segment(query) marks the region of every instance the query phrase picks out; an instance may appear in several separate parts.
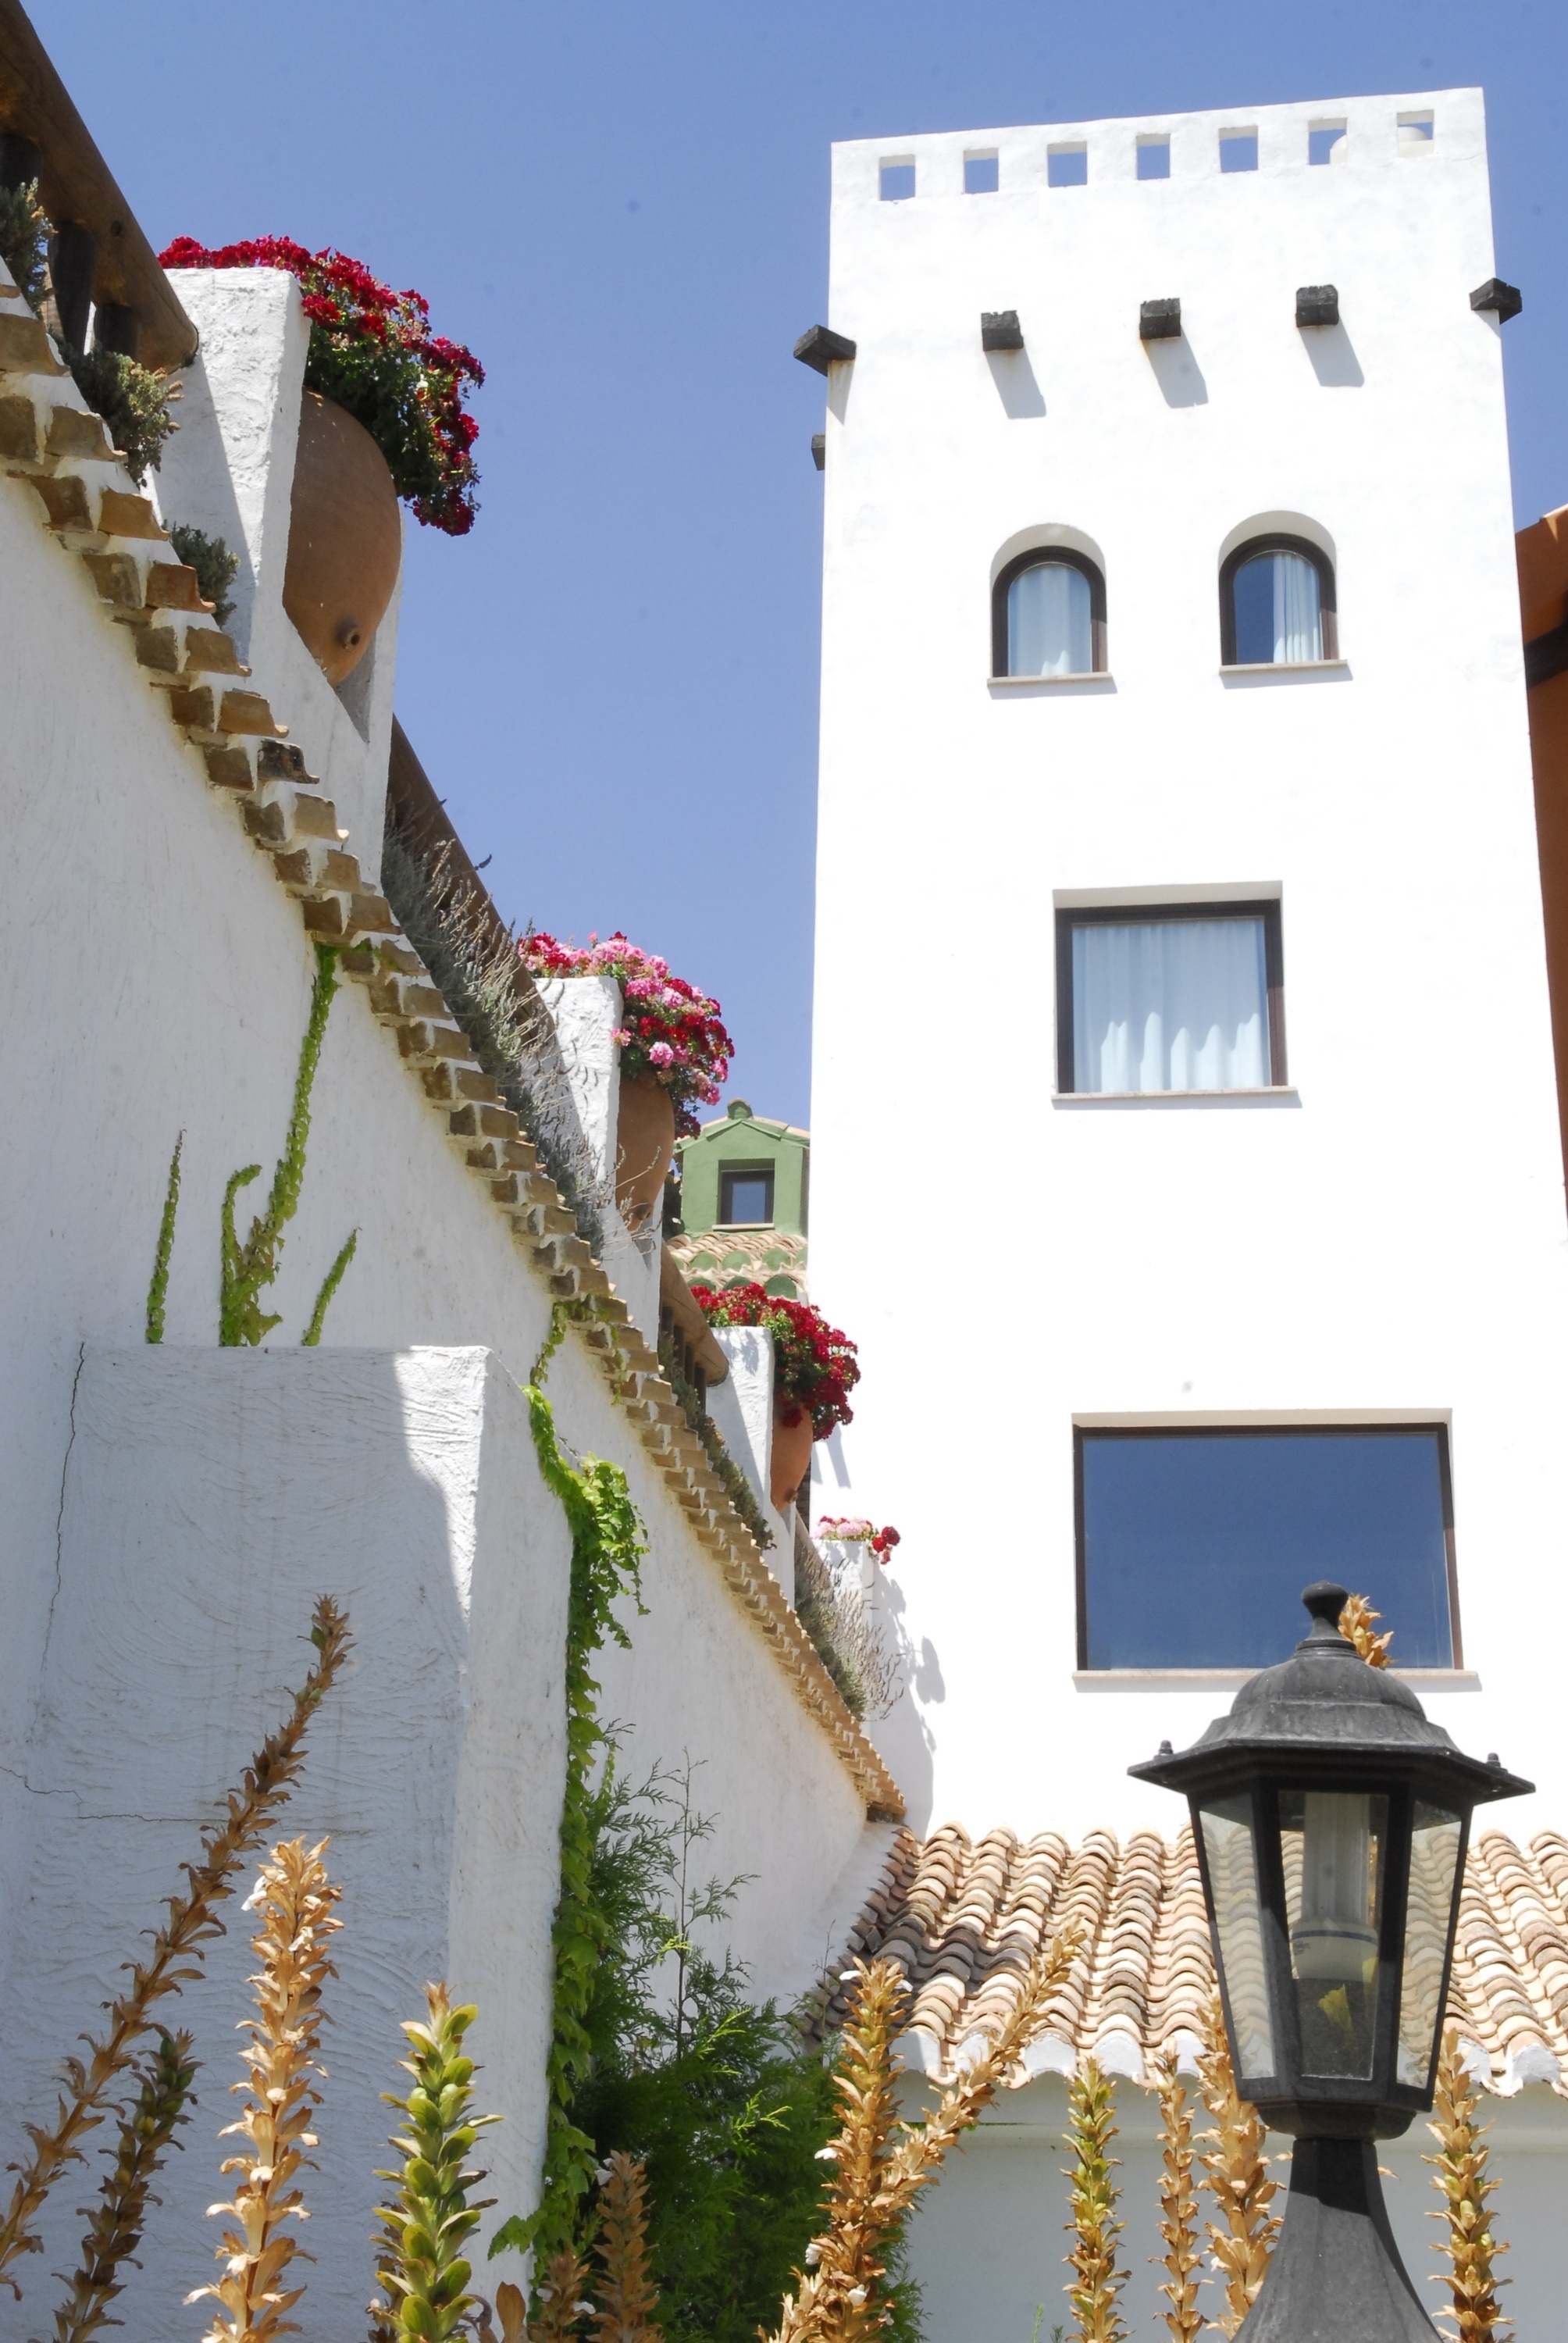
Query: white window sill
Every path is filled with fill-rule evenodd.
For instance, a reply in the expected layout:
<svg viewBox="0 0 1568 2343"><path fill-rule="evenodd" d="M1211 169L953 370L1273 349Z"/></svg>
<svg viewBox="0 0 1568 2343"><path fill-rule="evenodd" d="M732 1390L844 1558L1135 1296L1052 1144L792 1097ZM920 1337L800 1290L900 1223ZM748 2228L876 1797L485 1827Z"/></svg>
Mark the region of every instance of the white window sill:
<svg viewBox="0 0 1568 2343"><path fill-rule="evenodd" d="M1076 1107L1130 1103L1177 1106L1196 1101L1294 1100L1300 1097L1294 1085L1283 1085L1203 1090L1198 1089L1154 1091L1052 1092L1052 1104L1057 1106Z"/></svg>
<svg viewBox="0 0 1568 2343"><path fill-rule="evenodd" d="M1031 689L1059 686L1107 685L1114 682L1110 671L1085 671L1065 674L990 676L987 681L991 689Z"/></svg>
<svg viewBox="0 0 1568 2343"><path fill-rule="evenodd" d="M1222 664L1219 670L1220 676L1287 676L1306 673L1348 670L1349 659L1338 658L1308 661L1292 661Z"/></svg>
<svg viewBox="0 0 1568 2343"><path fill-rule="evenodd" d="M1074 1670L1072 1679L1075 1688L1081 1691L1139 1692L1226 1690L1250 1682L1260 1671L1256 1669L1129 1669ZM1464 1668L1393 1668L1388 1671L1394 1678L1434 1691L1480 1691L1482 1683L1478 1672Z"/></svg>

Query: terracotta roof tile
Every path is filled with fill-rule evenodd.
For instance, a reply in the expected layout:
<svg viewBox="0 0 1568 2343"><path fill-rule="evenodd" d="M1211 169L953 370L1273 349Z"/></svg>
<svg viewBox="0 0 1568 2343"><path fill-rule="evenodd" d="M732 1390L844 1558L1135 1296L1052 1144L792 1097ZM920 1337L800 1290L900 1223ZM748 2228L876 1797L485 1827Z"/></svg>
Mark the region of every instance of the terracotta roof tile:
<svg viewBox="0 0 1568 2343"><path fill-rule="evenodd" d="M923 2061L930 2072L950 2074L955 2054L972 2033L991 2031L1012 2005L1021 1971L1042 1944L1074 1919L1086 1930L1087 1945L1054 1997L1029 2068L1064 2068L1093 2052L1135 2075L1160 2047L1200 2033L1214 1982L1208 1927L1191 1833L1186 1828L1173 1843L1143 1830L1121 1842L1108 1830L1091 1831L1076 1847L1051 1831L1024 1842L1002 1829L972 1842L958 1825L945 1825L923 1841L902 1830L853 1934L868 1957L883 1953L901 1963L913 1992L906 2027L930 2038ZM1499 1832L1484 1833L1469 1855L1447 2011L1501 2092L1540 2078L1568 2097L1568 1836L1546 1830L1522 1847ZM823 2023L835 2026L843 2017L844 1988L836 1983L826 1999Z"/></svg>

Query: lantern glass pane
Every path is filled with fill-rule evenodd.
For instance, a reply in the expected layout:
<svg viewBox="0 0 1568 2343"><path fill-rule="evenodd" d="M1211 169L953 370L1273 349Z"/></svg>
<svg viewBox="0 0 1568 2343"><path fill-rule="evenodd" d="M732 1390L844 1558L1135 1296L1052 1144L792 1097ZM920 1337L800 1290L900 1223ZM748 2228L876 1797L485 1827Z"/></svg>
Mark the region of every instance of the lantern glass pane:
<svg viewBox="0 0 1568 2343"><path fill-rule="evenodd" d="M1387 1836L1387 1798L1365 1794L1295 1789L1280 1793L1280 1819L1288 1931L1304 2076L1366 2079L1372 2074L1379 1967L1378 1952L1383 1858Z"/></svg>
<svg viewBox="0 0 1568 2343"><path fill-rule="evenodd" d="M1441 1808L1418 1800L1413 1815L1411 1871L1402 1967L1397 2075L1400 2082L1423 2091L1430 2090L1442 2014L1441 1996L1462 1839L1461 1818Z"/></svg>
<svg viewBox="0 0 1568 2343"><path fill-rule="evenodd" d="M1206 1804L1200 1812L1221 1958L1232 2026L1234 2060L1241 2077L1270 2077L1275 2070L1275 2055L1267 1985L1251 1796L1246 1793Z"/></svg>

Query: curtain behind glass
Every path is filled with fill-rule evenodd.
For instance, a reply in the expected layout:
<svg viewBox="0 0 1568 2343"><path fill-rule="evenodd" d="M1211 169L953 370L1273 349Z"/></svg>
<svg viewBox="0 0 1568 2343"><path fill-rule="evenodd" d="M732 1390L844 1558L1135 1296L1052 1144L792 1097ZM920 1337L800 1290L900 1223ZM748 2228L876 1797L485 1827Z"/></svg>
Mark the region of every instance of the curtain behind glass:
<svg viewBox="0 0 1568 2343"><path fill-rule="evenodd" d="M1237 662L1241 664L1287 664L1318 660L1322 657L1320 580L1316 567L1303 557L1284 550L1258 555L1237 568L1233 580Z"/></svg>
<svg viewBox="0 0 1568 2343"><path fill-rule="evenodd" d="M1089 674L1092 669L1090 588L1084 573L1065 564L1046 562L1027 568L1012 580L1008 592L1008 673L1012 676Z"/></svg>
<svg viewBox="0 0 1568 2343"><path fill-rule="evenodd" d="M1260 917L1076 925L1072 931L1074 1090L1081 1091L1161 1091L1265 1087L1271 1082L1263 921Z"/></svg>

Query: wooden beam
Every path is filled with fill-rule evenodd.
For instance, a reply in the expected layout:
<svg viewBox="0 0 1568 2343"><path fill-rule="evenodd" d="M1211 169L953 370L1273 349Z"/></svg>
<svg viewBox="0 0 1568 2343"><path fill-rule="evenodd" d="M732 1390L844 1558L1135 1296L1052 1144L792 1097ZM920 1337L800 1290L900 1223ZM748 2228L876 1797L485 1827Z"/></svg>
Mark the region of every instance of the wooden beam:
<svg viewBox="0 0 1568 2343"><path fill-rule="evenodd" d="M141 362L156 368L175 368L194 357L199 337L18 0L0 0L0 134L31 141L41 150L40 201L57 230L69 224L98 239L91 297L97 305L133 312L138 322Z"/></svg>

